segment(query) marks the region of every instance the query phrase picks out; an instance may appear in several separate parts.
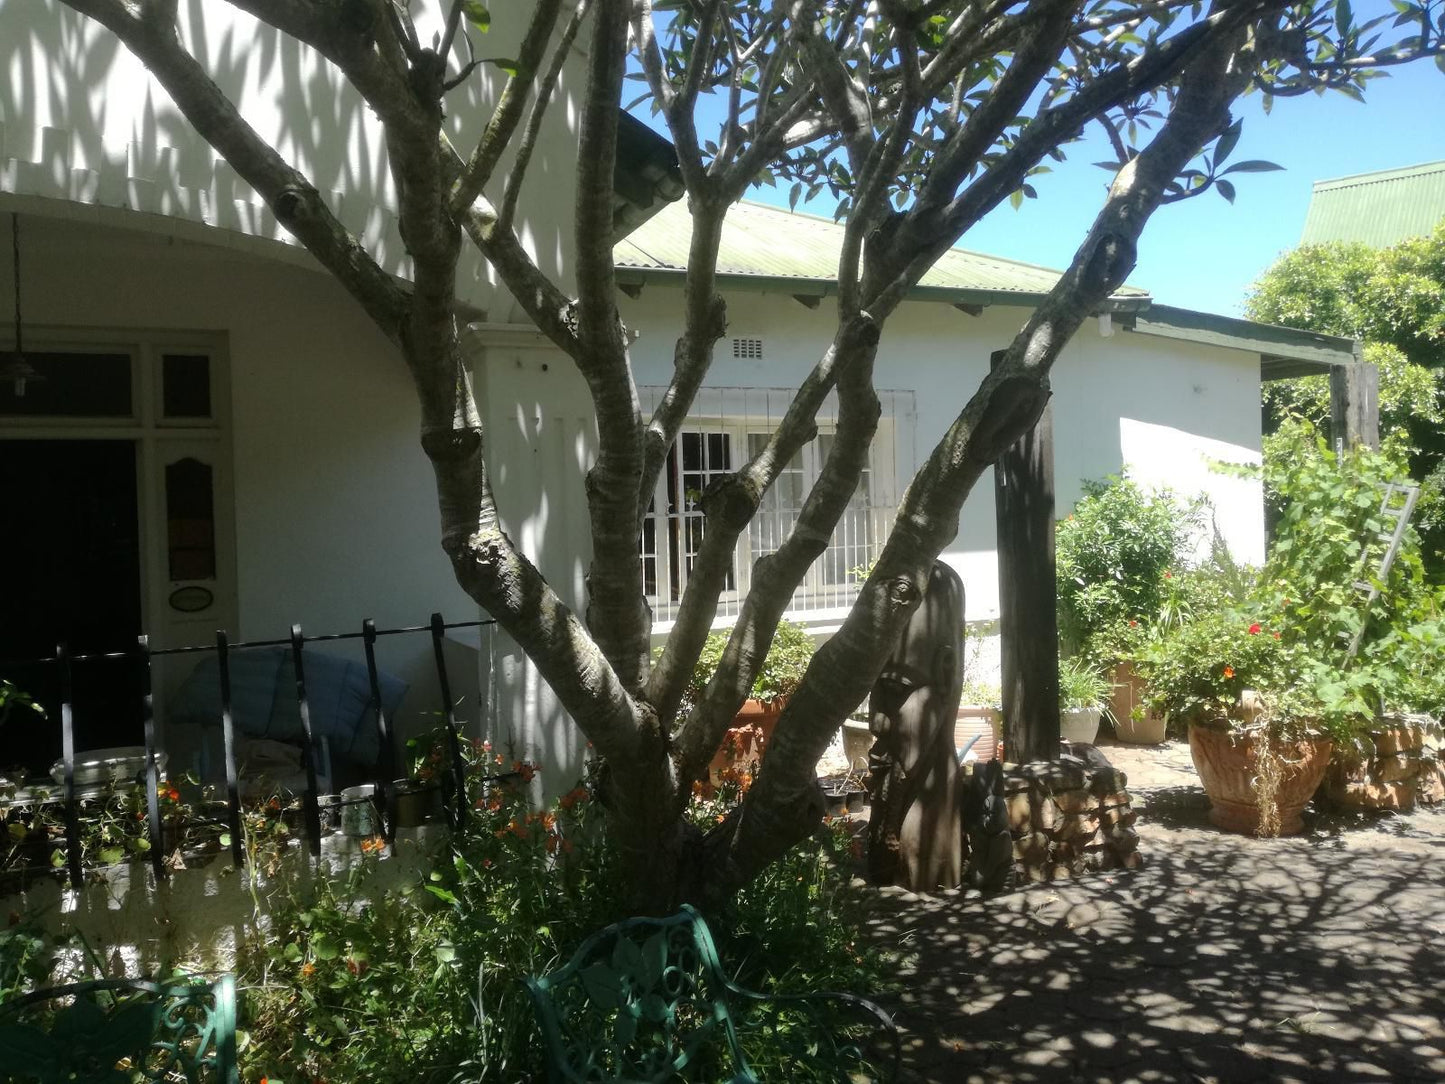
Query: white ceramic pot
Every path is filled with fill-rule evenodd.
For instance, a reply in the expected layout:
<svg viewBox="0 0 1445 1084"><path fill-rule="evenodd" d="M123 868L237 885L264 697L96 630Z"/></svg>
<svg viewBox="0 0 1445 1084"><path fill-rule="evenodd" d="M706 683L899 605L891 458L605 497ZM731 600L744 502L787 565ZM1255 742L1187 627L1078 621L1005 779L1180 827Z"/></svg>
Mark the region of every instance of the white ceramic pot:
<svg viewBox="0 0 1445 1084"><path fill-rule="evenodd" d="M1063 709L1060 714L1061 738L1073 743L1092 744L1096 741L1101 717L1101 709L1097 707L1073 708Z"/></svg>

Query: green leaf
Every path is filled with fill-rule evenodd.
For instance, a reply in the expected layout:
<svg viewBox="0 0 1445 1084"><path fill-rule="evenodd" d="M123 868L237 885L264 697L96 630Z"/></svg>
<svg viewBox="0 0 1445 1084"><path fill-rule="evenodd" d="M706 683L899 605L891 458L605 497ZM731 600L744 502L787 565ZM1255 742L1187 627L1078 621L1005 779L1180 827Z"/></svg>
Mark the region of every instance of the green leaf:
<svg viewBox="0 0 1445 1084"><path fill-rule="evenodd" d="M627 1000L624 982L620 973L607 965L599 962L591 965L581 971L579 976L590 1000L602 1007L621 1010L626 1004Z"/></svg>
<svg viewBox="0 0 1445 1084"><path fill-rule="evenodd" d="M300 962L303 957L303 953L299 945L294 942L289 942L283 950L282 955L285 960L292 963Z"/></svg>
<svg viewBox="0 0 1445 1084"><path fill-rule="evenodd" d="M453 906L458 906L458 899L453 893L436 885L429 884L424 886L427 891L443 902Z"/></svg>
<svg viewBox="0 0 1445 1084"><path fill-rule="evenodd" d="M1225 161L1236 146L1242 132L1242 119L1236 119L1219 138L1214 155L1214 162L1216 167Z"/></svg>
<svg viewBox="0 0 1445 1084"><path fill-rule="evenodd" d="M481 33L486 33L490 30L491 18L488 8L478 0L463 0L462 10L470 23Z"/></svg>
<svg viewBox="0 0 1445 1084"><path fill-rule="evenodd" d="M1025 197L1024 191L1021 187L1010 194L1009 201L1012 207L1016 211L1020 209Z"/></svg>
<svg viewBox="0 0 1445 1084"><path fill-rule="evenodd" d="M456 960L457 953L454 944L448 940L444 940L438 944L435 950L435 955L439 963L448 964Z"/></svg>
<svg viewBox="0 0 1445 1084"><path fill-rule="evenodd" d="M498 57L484 58L482 62L493 65L506 74L514 78L519 74L520 66L519 61L514 58Z"/></svg>
<svg viewBox="0 0 1445 1084"><path fill-rule="evenodd" d="M1229 202L1233 204L1235 200L1236 193L1233 185L1227 180L1220 179L1215 181L1215 185L1220 194Z"/></svg>
<svg viewBox="0 0 1445 1084"><path fill-rule="evenodd" d="M1276 171L1282 171L1284 167L1272 162L1261 160L1245 160L1231 166L1223 171L1220 176L1238 172L1247 173L1258 173Z"/></svg>
<svg viewBox="0 0 1445 1084"><path fill-rule="evenodd" d="M120 863L124 858L125 852L123 847L107 847L99 850L98 855L100 861L102 865L115 865Z"/></svg>
<svg viewBox="0 0 1445 1084"><path fill-rule="evenodd" d="M331 938L324 934L315 938L312 942L312 950L318 960L332 960L340 955L340 946Z"/></svg>

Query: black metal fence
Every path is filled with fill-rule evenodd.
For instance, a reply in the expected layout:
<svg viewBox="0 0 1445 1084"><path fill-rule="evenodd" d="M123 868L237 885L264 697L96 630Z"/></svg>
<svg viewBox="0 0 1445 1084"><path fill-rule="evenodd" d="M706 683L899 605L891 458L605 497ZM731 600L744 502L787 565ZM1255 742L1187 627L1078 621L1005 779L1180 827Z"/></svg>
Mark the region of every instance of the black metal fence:
<svg viewBox="0 0 1445 1084"><path fill-rule="evenodd" d="M361 639L369 678L370 706L378 732L379 748L373 796L354 800L372 803L386 842L394 841L397 824L397 751L391 723L383 707L375 644L380 637L430 633L451 770L443 774L443 801L452 828L461 829L467 817L467 769L443 646L446 631L495 625L492 619L447 623L440 613L433 613L427 625L379 629L367 618L358 632L304 636L300 625L292 625L289 638L231 643L225 630L218 630L214 644L151 650L147 635L140 636L134 649L124 652L72 654L65 643L59 644L53 657L0 662L0 667L52 665L58 667L63 775L61 800L65 809L65 865L72 887L83 884L80 807L75 778L76 750L70 673L73 664L109 660L132 660L142 673L141 706L144 741L144 780L149 859L158 882L168 876L163 845L156 733L152 691L152 668L155 657L213 653L217 658L226 795L222 826L229 830L231 859L238 869L245 865L230 667L230 652L240 649L289 646L295 673L295 691L302 731L302 762L306 779L302 802L303 822L310 855L319 857L322 837L321 806L316 763L316 740L312 727L306 684L303 647L308 644ZM509 778L513 772L483 778L482 783Z"/></svg>

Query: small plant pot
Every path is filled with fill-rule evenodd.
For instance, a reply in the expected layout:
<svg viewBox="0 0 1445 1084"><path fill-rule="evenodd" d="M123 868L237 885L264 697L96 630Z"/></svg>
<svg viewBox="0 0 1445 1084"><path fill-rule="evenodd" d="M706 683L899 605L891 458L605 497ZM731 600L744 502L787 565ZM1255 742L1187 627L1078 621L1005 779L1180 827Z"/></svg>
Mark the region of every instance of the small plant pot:
<svg viewBox="0 0 1445 1084"><path fill-rule="evenodd" d="M1145 703L1145 685L1128 662L1120 662L1112 673L1111 713L1113 717L1115 737L1122 743L1129 744L1155 745L1163 742L1166 736L1167 716L1150 710Z"/></svg>
<svg viewBox="0 0 1445 1084"><path fill-rule="evenodd" d="M441 818L443 811L441 787L435 783L421 783L414 781L398 781L396 785L395 804L396 828L415 828Z"/></svg>
<svg viewBox="0 0 1445 1084"><path fill-rule="evenodd" d="M857 813L862 811L868 803L867 791L861 788L849 790L845 794L845 808L848 813Z"/></svg>
<svg viewBox="0 0 1445 1084"><path fill-rule="evenodd" d="M824 788L824 795L827 815L835 817L844 815L847 811L847 794L841 789Z"/></svg>
<svg viewBox="0 0 1445 1084"><path fill-rule="evenodd" d="M1062 739L1075 744L1093 744L1097 737L1101 716L1101 709L1097 707L1063 709L1060 714L1060 735Z"/></svg>

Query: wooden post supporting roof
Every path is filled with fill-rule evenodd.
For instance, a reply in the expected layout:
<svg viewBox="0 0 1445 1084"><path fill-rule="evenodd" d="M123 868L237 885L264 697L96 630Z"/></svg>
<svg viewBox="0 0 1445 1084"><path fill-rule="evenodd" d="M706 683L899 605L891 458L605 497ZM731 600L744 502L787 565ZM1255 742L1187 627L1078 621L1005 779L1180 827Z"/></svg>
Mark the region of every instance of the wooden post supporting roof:
<svg viewBox="0 0 1445 1084"><path fill-rule="evenodd" d="M1336 449L1349 448L1357 444L1376 449L1379 444L1378 401L1379 374L1376 366L1357 360L1353 365L1332 367L1330 374L1330 406L1333 444Z"/></svg>
<svg viewBox="0 0 1445 1084"><path fill-rule="evenodd" d="M1052 407L1049 403L1033 429L1002 455L994 467L1000 607L1002 702L1006 759L1015 762L1057 759L1059 755L1060 719L1054 527L1055 521Z"/></svg>

